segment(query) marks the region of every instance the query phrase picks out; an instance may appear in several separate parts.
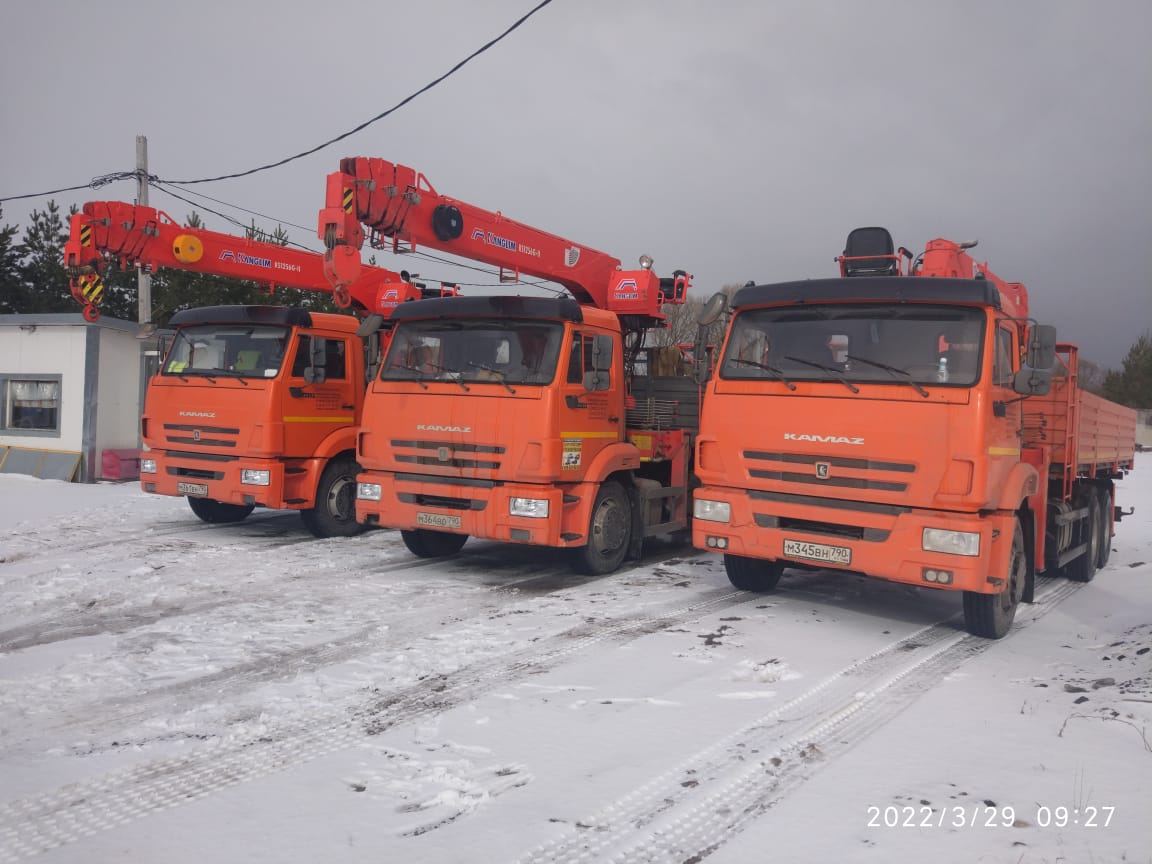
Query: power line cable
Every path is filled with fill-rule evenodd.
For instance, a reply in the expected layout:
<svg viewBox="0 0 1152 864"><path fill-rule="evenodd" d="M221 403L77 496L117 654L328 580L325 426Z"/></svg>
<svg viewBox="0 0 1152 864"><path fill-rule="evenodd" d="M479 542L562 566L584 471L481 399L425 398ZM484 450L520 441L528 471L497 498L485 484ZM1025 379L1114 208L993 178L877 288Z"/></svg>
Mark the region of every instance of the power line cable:
<svg viewBox="0 0 1152 864"><path fill-rule="evenodd" d="M195 202L166 188L161 180L150 184L154 188L161 192L221 218L247 232L252 229L255 225L247 225L232 217L209 207ZM188 193L211 200L225 206L229 207L276 222L281 227L286 224L298 228L303 228L292 223L283 222L265 214L260 213L217 199L195 193ZM318 250L297 242L285 237L285 244L306 251L321 254ZM272 236L270 232L263 232L269 236Z"/></svg>
<svg viewBox="0 0 1152 864"><path fill-rule="evenodd" d="M542 0L536 6L517 20L499 35L474 51L443 74L403 99L392 107L342 134L302 152L277 161L244 171L206 178L190 180L172 180L164 181L175 184L186 185L211 182L242 177L280 166L315 153L360 131L372 124L390 115L453 75L473 59L485 52L505 38L553 0Z"/></svg>
<svg viewBox="0 0 1152 864"><path fill-rule="evenodd" d="M404 254L461 268L476 271L487 275L498 276L500 271L475 265L466 264L461 262L441 257L417 250L412 252L402 253ZM566 294L566 289L556 288L543 282L526 279L518 278L516 284L523 284L560 294ZM507 284L502 281L497 283L456 283L470 285L476 287L500 287Z"/></svg>
<svg viewBox="0 0 1152 864"><path fill-rule="evenodd" d="M453 75L468 63L504 39L553 0L542 0L536 6L518 19L498 36L486 43L453 66L449 70L385 111L360 124L352 129L314 147L289 157L248 170L214 177L189 180L169 180L164 182L180 185L189 185L243 177L286 164L312 154L345 139L393 113ZM136 170L102 175L85 184L28 194L0 197L0 203L10 201L41 197L90 188L96 189L120 179L134 179L138 176ZM158 175L149 175L147 179L151 183L159 181Z"/></svg>
<svg viewBox="0 0 1152 864"><path fill-rule="evenodd" d="M138 173L134 171L128 172L116 172L95 177L87 184L28 194L9 196L0 198L0 203L10 201L41 197L58 194L63 192L76 191L84 189L97 189L121 179L135 179Z"/></svg>
<svg viewBox="0 0 1152 864"><path fill-rule="evenodd" d="M246 230L248 227L238 220L231 216L213 209L169 190L164 187L162 183L151 183L150 185L159 191L169 195L213 215L217 216L236 226Z"/></svg>
<svg viewBox="0 0 1152 864"><path fill-rule="evenodd" d="M256 211L192 190L180 190L186 194L205 199L230 208L277 223L282 226L288 226L308 232L315 230L305 226L279 219L270 215ZM195 204L166 188L166 181L157 181L150 184L152 187L189 203ZM202 209L208 210L206 206Z"/></svg>

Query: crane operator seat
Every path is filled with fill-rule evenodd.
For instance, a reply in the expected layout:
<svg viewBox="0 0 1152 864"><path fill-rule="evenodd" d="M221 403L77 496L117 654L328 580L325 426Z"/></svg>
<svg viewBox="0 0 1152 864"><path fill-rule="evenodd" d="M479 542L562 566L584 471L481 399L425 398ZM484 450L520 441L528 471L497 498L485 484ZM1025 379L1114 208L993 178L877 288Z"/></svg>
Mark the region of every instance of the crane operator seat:
<svg viewBox="0 0 1152 864"><path fill-rule="evenodd" d="M887 229L880 227L863 227L852 230L848 236L843 254L844 276L886 276L898 274L898 262L892 237Z"/></svg>

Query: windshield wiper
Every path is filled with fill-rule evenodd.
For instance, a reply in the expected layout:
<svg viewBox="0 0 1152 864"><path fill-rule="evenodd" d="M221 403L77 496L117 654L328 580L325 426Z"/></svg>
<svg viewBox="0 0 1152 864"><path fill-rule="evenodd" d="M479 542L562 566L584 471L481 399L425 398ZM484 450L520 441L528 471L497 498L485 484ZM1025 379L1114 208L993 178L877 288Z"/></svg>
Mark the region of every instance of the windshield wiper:
<svg viewBox="0 0 1152 864"><path fill-rule="evenodd" d="M445 377L437 380L449 380L459 385L466 391L471 391L461 378L462 373L456 369L439 365L434 363L427 363L426 365L440 372L446 373Z"/></svg>
<svg viewBox="0 0 1152 864"><path fill-rule="evenodd" d="M209 370L185 369L178 374L182 377L187 376L201 377L205 378L215 385L216 379L220 374L220 370Z"/></svg>
<svg viewBox="0 0 1152 864"><path fill-rule="evenodd" d="M789 355L784 357L785 360L799 363L828 372L835 376L838 381L843 384L854 393L860 393L859 388L846 379L841 371L832 367L794 356Z"/></svg>
<svg viewBox="0 0 1152 864"><path fill-rule="evenodd" d="M779 370L769 365L742 358L732 358L727 362L742 365L748 365L768 372L775 378L781 381L792 390L796 389L795 385Z"/></svg>
<svg viewBox="0 0 1152 864"><path fill-rule="evenodd" d="M422 388L429 389L427 384L424 382L425 372L417 367L405 364L394 364L389 368L396 369L401 369L412 372L417 376L416 381Z"/></svg>
<svg viewBox="0 0 1152 864"><path fill-rule="evenodd" d="M469 361L469 366L483 370L497 376L497 382L501 384L511 393L516 393L515 389L506 381L506 373L501 370L491 367L485 364Z"/></svg>
<svg viewBox="0 0 1152 864"><path fill-rule="evenodd" d="M240 381L245 387L249 386L245 374L243 370L226 370L221 373L214 373L225 377L229 377Z"/></svg>
<svg viewBox="0 0 1152 864"><path fill-rule="evenodd" d="M856 362L861 362L866 364L886 371L895 376L903 376L903 381L913 387L921 395L926 398L930 396L929 392L918 383L912 379L911 373L903 369L847 353L846 358Z"/></svg>

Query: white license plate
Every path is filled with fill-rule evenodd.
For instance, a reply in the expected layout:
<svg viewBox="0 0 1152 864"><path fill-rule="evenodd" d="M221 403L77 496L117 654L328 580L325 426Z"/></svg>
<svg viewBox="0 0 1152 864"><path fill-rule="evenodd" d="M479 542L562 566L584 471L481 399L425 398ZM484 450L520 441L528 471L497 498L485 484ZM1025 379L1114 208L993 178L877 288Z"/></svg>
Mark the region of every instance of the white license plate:
<svg viewBox="0 0 1152 864"><path fill-rule="evenodd" d="M177 490L179 494L197 496L208 496L208 488L207 484L202 484L186 482L177 482Z"/></svg>
<svg viewBox="0 0 1152 864"><path fill-rule="evenodd" d="M417 512L415 522L420 525L437 528L456 529L461 528L462 522L460 516L423 512Z"/></svg>
<svg viewBox="0 0 1152 864"><path fill-rule="evenodd" d="M795 558L844 565L851 564L851 549L847 547L813 543L804 541L785 539L783 549L784 555Z"/></svg>

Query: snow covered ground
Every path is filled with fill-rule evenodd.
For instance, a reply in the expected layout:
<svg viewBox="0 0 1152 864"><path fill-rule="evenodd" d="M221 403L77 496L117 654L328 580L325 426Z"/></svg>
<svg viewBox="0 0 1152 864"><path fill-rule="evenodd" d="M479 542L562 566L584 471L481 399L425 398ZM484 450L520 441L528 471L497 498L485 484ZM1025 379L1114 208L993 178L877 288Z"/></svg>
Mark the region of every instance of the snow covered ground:
<svg viewBox="0 0 1152 864"><path fill-rule="evenodd" d="M1110 563L1089 585L1047 579L1006 640L988 643L963 633L957 595L829 574L788 574L776 594L757 596L731 590L718 557L658 544L642 564L603 578L571 577L564 558L552 552L471 541L457 558L432 563L412 558L394 532L376 531L348 540L313 540L294 514L262 512L232 527L201 525L181 501L143 495L134 484L79 486L4 474L0 484L0 862L407 862L892 862L1150 862L1152 846L1152 474L1141 464L1120 486L1119 501L1137 512L1119 524Z"/></svg>

